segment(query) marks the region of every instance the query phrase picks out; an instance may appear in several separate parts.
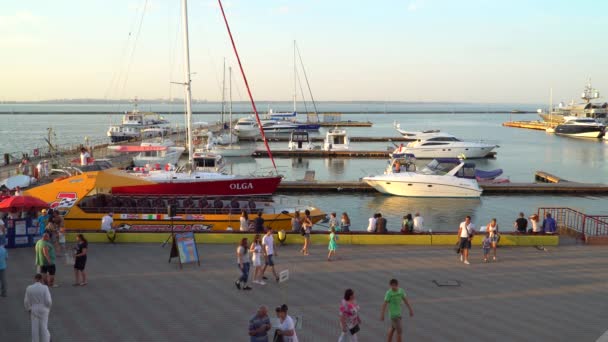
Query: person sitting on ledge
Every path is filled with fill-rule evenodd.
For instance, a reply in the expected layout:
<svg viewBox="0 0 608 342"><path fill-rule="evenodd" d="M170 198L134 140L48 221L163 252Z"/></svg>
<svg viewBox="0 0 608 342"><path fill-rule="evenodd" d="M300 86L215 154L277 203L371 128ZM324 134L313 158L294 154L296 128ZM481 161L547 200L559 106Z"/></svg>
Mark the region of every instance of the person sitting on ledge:
<svg viewBox="0 0 608 342"><path fill-rule="evenodd" d="M522 212L520 212L519 216L514 223L514 228L516 228L517 232L521 234L525 234L527 231L528 224L528 220L525 217L524 213Z"/></svg>
<svg viewBox="0 0 608 342"><path fill-rule="evenodd" d="M383 217L382 217L381 213L379 213L377 214L376 233L383 234L387 233L387 220Z"/></svg>
<svg viewBox="0 0 608 342"><path fill-rule="evenodd" d="M406 234L411 234L413 231L413 219L411 214L406 214L408 215L403 216L402 226L401 229L401 233Z"/></svg>
<svg viewBox="0 0 608 342"><path fill-rule="evenodd" d="M542 226L542 231L546 234L555 234L556 232L556 221L552 218L550 213L546 213L545 218L543 221Z"/></svg>

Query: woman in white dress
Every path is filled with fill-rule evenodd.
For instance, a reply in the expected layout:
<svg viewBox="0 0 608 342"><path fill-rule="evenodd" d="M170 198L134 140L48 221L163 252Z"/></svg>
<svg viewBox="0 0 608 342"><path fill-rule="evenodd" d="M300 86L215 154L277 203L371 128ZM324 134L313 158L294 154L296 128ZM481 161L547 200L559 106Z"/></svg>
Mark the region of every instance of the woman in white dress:
<svg viewBox="0 0 608 342"><path fill-rule="evenodd" d="M243 210L240 217L240 231L248 231L249 229L249 223L247 211Z"/></svg>
<svg viewBox="0 0 608 342"><path fill-rule="evenodd" d="M489 238L491 242L491 246L493 251L493 261L497 261L497 246L499 239L498 231L498 227L496 218L493 218L490 223L486 226L486 231L489 235Z"/></svg>
<svg viewBox="0 0 608 342"><path fill-rule="evenodd" d="M253 283L263 285L267 284L262 280L262 269L264 257L262 254L262 248L260 235L256 234L250 248L250 251L252 255L252 260L254 268Z"/></svg>

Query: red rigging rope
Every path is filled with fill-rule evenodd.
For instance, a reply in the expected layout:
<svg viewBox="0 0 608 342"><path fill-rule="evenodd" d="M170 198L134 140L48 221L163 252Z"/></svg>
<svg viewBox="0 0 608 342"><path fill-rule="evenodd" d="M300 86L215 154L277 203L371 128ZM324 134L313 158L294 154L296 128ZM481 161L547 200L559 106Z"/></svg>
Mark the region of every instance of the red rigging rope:
<svg viewBox="0 0 608 342"><path fill-rule="evenodd" d="M246 75L243 68L231 31L223 8L222 1L218 0L218 3L220 7L222 14L231 42L238 64L243 78L252 107L254 112L257 123L260 129L261 135L265 146L274 168L277 172L277 168L267 141L258 113L255 102L252 95L247 79Z"/></svg>

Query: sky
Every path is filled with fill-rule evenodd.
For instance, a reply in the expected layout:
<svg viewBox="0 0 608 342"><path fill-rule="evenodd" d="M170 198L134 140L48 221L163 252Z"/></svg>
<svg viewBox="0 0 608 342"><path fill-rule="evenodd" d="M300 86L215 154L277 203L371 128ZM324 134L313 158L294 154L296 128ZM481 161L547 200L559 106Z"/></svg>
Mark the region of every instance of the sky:
<svg viewBox="0 0 608 342"><path fill-rule="evenodd" d="M552 88L555 102L577 99L589 77L596 88L608 95L608 27L606 20L608 1L586 0L571 1L557 0L383 0L379 1L363 0L225 0L224 5L255 100L291 101L294 91L293 40L297 42L315 100L436 101L496 103L547 103ZM183 44L181 28L181 0L21 0L0 2L0 101L88 98L162 98L183 97L183 87L170 82L183 82ZM222 98L223 61L233 68L233 100L246 100L246 93L217 3L211 0L189 0L188 5L193 98L214 101ZM298 78L305 88L303 69L298 65Z"/></svg>

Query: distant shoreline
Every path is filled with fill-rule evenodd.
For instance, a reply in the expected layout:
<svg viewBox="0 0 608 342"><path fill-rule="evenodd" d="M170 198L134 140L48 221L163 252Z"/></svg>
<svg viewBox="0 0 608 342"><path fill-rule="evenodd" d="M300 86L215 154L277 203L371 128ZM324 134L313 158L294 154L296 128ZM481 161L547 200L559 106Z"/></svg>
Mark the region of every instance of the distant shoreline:
<svg viewBox="0 0 608 342"><path fill-rule="evenodd" d="M424 111L405 111L401 110L389 111L380 111L376 110L368 111L346 111L318 112L319 115L336 113L347 114L357 114L361 115L378 114L454 114L535 114L537 111L502 111L498 110L490 111L468 111L464 110L454 111L436 111L432 110ZM125 112L87 111L4 111L0 111L0 115L42 115L40 114L51 115L57 114L66 115L121 115ZM192 114L215 115L220 113L217 111L193 111ZM154 113L165 115L183 115L183 112L154 111ZM242 112L234 113L234 115L253 114L253 112L250 111L246 112ZM298 114L307 115L303 111Z"/></svg>

